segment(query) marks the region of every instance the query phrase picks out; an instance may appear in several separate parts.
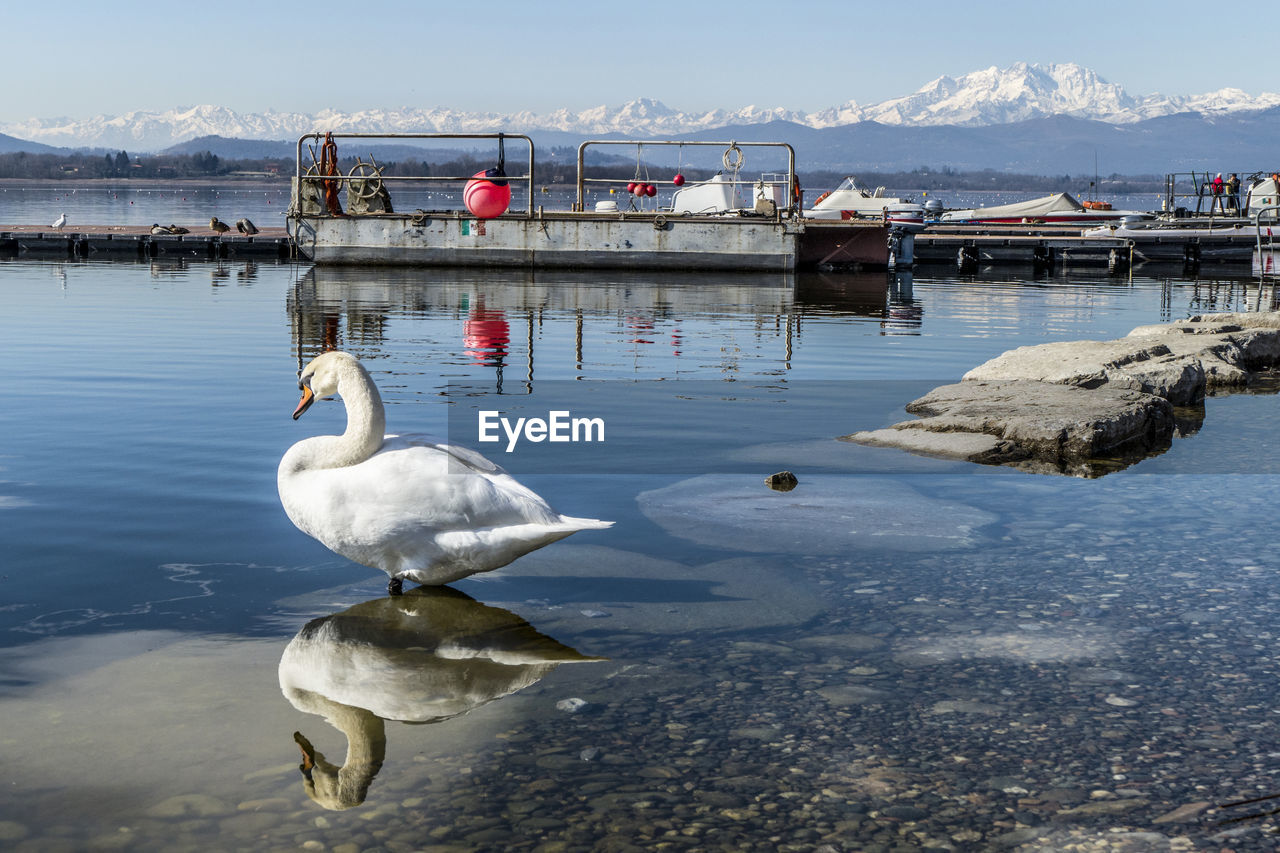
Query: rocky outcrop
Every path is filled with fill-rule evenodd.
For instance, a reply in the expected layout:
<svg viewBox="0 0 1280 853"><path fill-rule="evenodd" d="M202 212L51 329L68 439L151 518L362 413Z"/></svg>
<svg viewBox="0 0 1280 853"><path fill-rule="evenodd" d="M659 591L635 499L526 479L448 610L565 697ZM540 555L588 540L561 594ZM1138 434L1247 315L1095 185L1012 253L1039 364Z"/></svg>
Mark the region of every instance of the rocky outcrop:
<svg viewBox="0 0 1280 853"><path fill-rule="evenodd" d="M1130 338L1113 341L1082 341L1060 342L1018 348L1005 353L971 370L963 376L963 381L996 381L1029 380L1093 389L1105 386L1141 392L1161 397L1176 405L1190 405L1203 397L1206 383L1204 369L1198 358L1190 355L1177 355L1161 338Z"/></svg>
<svg viewBox="0 0 1280 853"><path fill-rule="evenodd" d="M1140 327L1119 340L1059 342L1016 348L970 370L957 384L940 387L905 406L920 418L843 437L847 441L987 464L1013 465L1034 470L1096 477L1168 448L1178 427L1178 407L1197 406L1207 394L1237 390L1247 385L1255 372L1280 365L1280 312L1269 313L1201 315L1173 323Z"/></svg>

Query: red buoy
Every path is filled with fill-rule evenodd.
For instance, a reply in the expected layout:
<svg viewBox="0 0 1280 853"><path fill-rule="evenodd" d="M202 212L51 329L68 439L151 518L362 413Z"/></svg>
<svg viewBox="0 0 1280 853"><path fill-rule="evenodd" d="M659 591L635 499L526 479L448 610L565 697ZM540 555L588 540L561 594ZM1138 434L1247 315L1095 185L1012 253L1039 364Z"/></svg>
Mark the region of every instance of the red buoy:
<svg viewBox="0 0 1280 853"><path fill-rule="evenodd" d="M645 195L652 197L656 195L657 190L656 186L648 183L645 187Z"/></svg>
<svg viewBox="0 0 1280 853"><path fill-rule="evenodd" d="M637 186L637 183L633 181L628 183L626 189L627 193L634 194Z"/></svg>
<svg viewBox="0 0 1280 853"><path fill-rule="evenodd" d="M677 173L673 178L672 183L676 186L681 186L685 183L685 179L683 174Z"/></svg>
<svg viewBox="0 0 1280 853"><path fill-rule="evenodd" d="M499 169L489 169L477 173L465 184L463 198L467 210L474 216L480 219L496 218L507 210L511 199L511 187Z"/></svg>
<svg viewBox="0 0 1280 853"><path fill-rule="evenodd" d="M644 189L645 185L643 183L639 183L634 186L633 194L638 197L643 197L644 193Z"/></svg>

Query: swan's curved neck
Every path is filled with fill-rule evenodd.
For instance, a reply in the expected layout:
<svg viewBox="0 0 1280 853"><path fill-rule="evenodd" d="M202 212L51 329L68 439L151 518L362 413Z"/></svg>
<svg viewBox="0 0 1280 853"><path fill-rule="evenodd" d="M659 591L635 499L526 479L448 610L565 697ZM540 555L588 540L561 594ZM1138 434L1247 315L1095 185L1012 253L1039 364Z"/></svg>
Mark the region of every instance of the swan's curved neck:
<svg viewBox="0 0 1280 853"><path fill-rule="evenodd" d="M363 366L355 361L343 366L338 376L337 391L344 403L348 418L346 430L342 435L333 437L326 448L323 461L324 467L343 467L360 463L374 454L382 446L385 429L385 415L384 406L376 385Z"/></svg>
<svg viewBox="0 0 1280 853"><path fill-rule="evenodd" d="M369 781L377 774L385 759L386 743L385 723L383 719L364 709L349 708L347 713L327 716L328 721L346 735L348 742L348 750L342 769L347 776L354 777L356 786L367 788Z"/></svg>

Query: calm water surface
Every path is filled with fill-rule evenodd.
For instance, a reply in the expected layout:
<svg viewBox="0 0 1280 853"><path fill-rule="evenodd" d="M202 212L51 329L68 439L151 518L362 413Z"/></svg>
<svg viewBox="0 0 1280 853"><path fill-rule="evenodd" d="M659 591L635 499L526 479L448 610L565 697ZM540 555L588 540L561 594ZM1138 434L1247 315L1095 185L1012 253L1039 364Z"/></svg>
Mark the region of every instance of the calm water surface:
<svg viewBox="0 0 1280 853"><path fill-rule="evenodd" d="M1016 345L1120 336L1136 325L1254 304L1244 280L1181 277L868 275L710 276L307 269L288 265L55 263L0 261L6 401L0 411L0 757L7 772L0 812L0 846L16 850L1169 850L1273 850L1271 818L1219 824L1250 809L1209 806L1280 792L1277 697L1276 397L1250 394L1208 400L1201 428L1162 455L1098 480L1078 480L946 462L839 442L837 436L898 421L911 398ZM294 423L299 365L330 345L358 354L383 389L390 430L435 431L497 459L566 514L615 519L614 529L575 535L487 576L388 600L383 575L340 559L290 525L276 498L275 464L293 441L343 428L342 404L324 401ZM527 418L565 409L606 422L604 444L480 444L475 417L485 409ZM795 492L770 492L763 477L786 468L800 477Z"/></svg>
<svg viewBox="0 0 1280 853"><path fill-rule="evenodd" d="M261 227L282 227L289 202L289 180L261 181L248 179L237 182L204 183L196 181L168 184L157 181L100 181L91 183L0 181L0 224L50 224L66 212L69 228L91 225L122 225L179 224L193 229L205 226L213 215L229 223L246 216ZM1046 195L1039 192L1007 191L934 191L928 194L911 188L887 190L888 194L923 202L934 197L948 208L963 208L1012 203ZM395 210L462 208L460 190L426 190L407 183L392 187ZM535 205L544 205L549 209L567 209L577 195L572 186L535 187ZM1119 209L1151 211L1160 209L1162 197L1154 193L1105 196ZM513 185L512 209L524 211L529 203L521 185ZM607 187L588 188L588 203L620 197L609 193ZM644 202L644 206L670 205L671 188L664 188L656 199ZM829 187L811 187L805 191L809 204ZM1194 199L1179 201L1194 206ZM654 178L667 180L666 174Z"/></svg>

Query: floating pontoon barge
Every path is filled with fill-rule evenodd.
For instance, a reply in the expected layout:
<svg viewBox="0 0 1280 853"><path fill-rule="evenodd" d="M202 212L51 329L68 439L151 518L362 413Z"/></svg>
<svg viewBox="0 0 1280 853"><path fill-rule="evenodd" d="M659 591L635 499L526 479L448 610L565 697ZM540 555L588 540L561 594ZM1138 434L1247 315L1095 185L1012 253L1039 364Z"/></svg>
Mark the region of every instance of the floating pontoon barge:
<svg viewBox="0 0 1280 853"><path fill-rule="evenodd" d="M288 226L300 255L318 264L355 264L704 270L790 270L831 257L846 265L885 267L888 262L889 229L884 221L812 224L801 219L793 149L785 143L693 142L596 140L580 144L577 157L577 197L571 209L552 211L534 205L537 168L532 140L520 134L332 134L300 137ZM488 140L528 149L518 173L505 175L523 209L511 209L496 218L482 219L457 206L461 188L472 176L384 174L382 168L361 159L344 176L336 169L336 146L439 144L443 139L471 143ZM626 180L588 177L585 153L593 146L632 146L638 149L719 147L726 170L714 180L735 199L750 199L743 207L731 204L678 213L618 191ZM408 185L435 187L434 197L453 200L452 208L393 211L394 197ZM766 148L786 156L785 172L753 179L741 176L743 161ZM588 210L588 191L609 184L620 201L606 201ZM664 191L678 184L674 179L649 181Z"/></svg>

